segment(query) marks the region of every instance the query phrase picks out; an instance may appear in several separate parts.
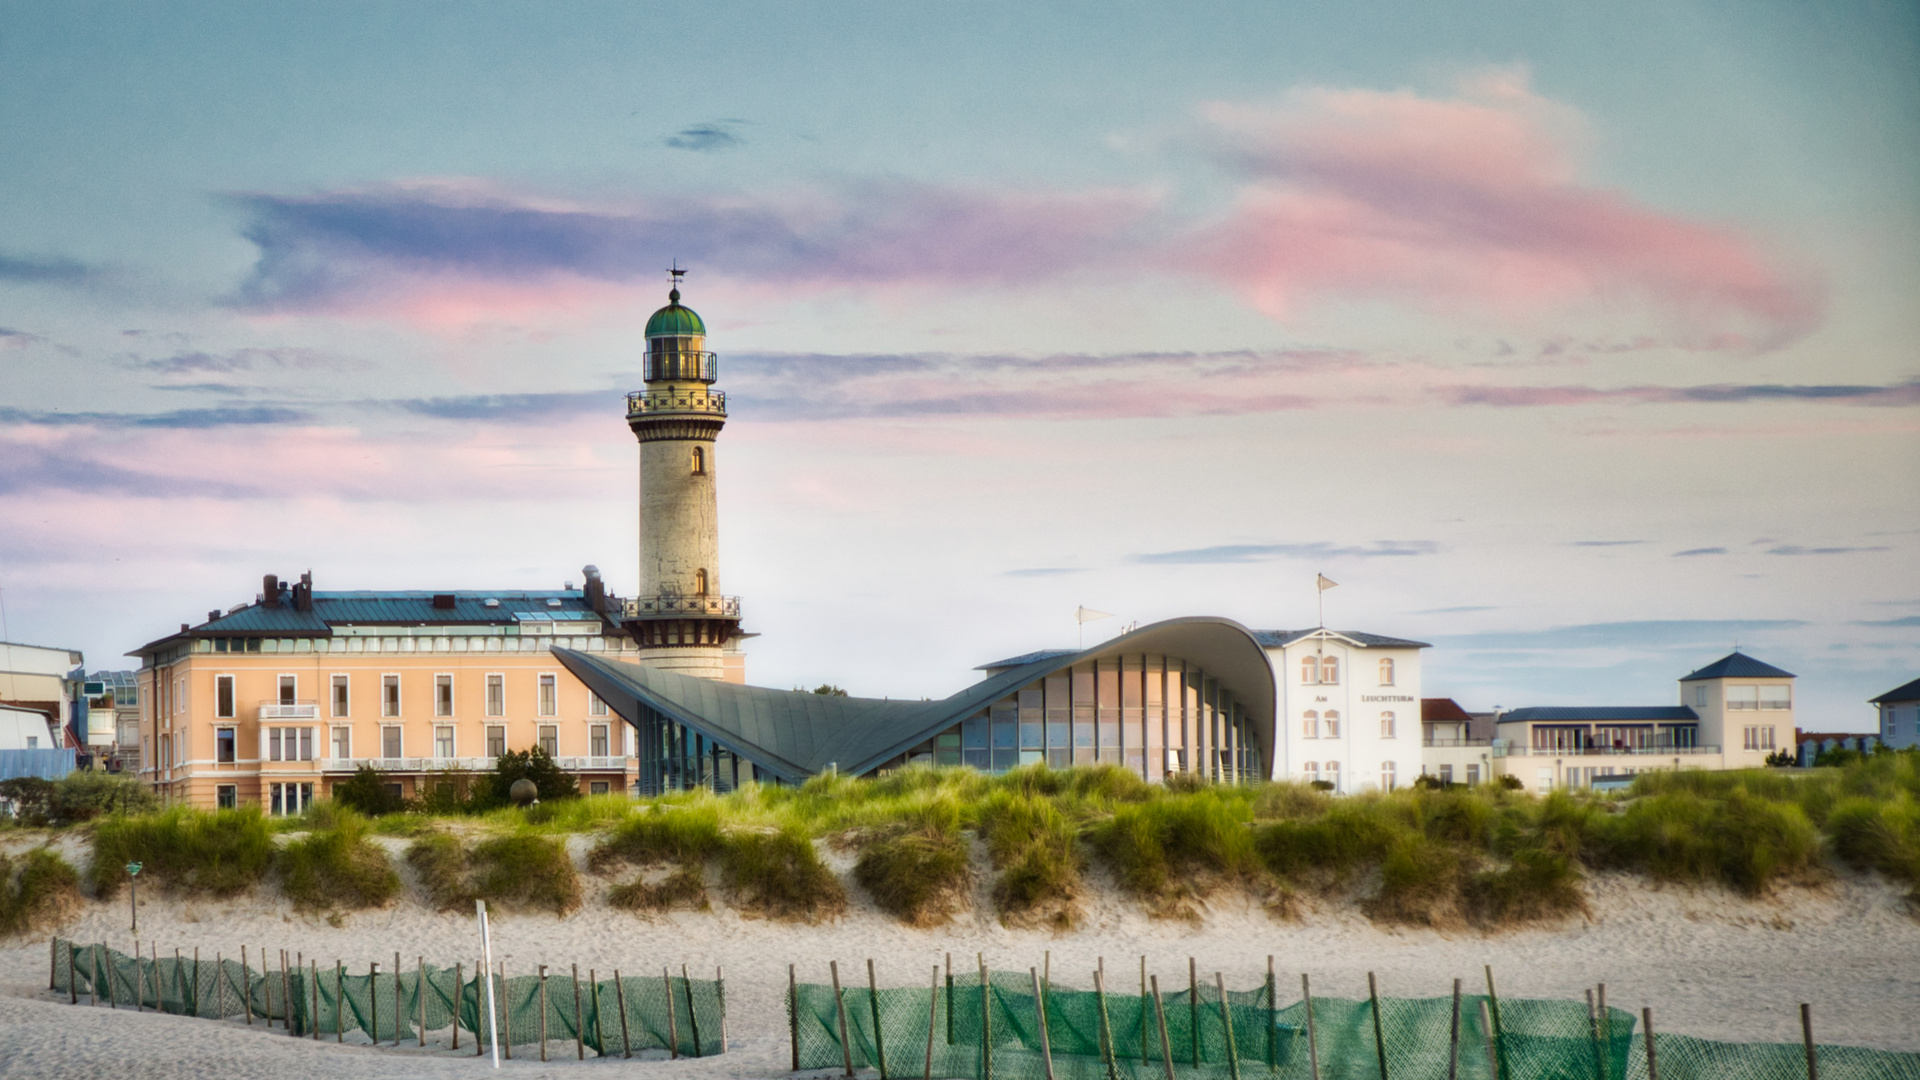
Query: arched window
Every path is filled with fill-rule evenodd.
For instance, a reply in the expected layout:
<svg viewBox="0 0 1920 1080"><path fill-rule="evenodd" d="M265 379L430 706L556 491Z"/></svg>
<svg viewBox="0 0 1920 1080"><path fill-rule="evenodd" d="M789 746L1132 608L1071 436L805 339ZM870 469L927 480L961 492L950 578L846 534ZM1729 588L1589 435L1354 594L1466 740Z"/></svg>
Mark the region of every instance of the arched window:
<svg viewBox="0 0 1920 1080"><path fill-rule="evenodd" d="M1309 761L1303 764L1302 769L1302 773L1306 781L1310 783L1319 780L1319 767L1317 762Z"/></svg>
<svg viewBox="0 0 1920 1080"><path fill-rule="evenodd" d="M706 569L697 569L695 575L695 594L702 597L706 596L708 592L708 577Z"/></svg>
<svg viewBox="0 0 1920 1080"><path fill-rule="evenodd" d="M1383 711L1380 715L1380 734L1383 739L1391 739L1396 737L1396 717L1393 711Z"/></svg>
<svg viewBox="0 0 1920 1080"><path fill-rule="evenodd" d="M1318 712L1310 710L1303 714L1302 737L1307 738L1318 738Z"/></svg>
<svg viewBox="0 0 1920 1080"><path fill-rule="evenodd" d="M1341 783L1340 764L1336 761L1327 761L1324 767L1326 780L1331 783L1336 792L1340 790Z"/></svg>
<svg viewBox="0 0 1920 1080"><path fill-rule="evenodd" d="M1391 658L1382 658L1379 662L1379 684L1383 686L1392 686L1395 682L1395 661Z"/></svg>
<svg viewBox="0 0 1920 1080"><path fill-rule="evenodd" d="M1336 710L1327 710L1323 715L1323 732L1325 738L1340 738L1340 713Z"/></svg>
<svg viewBox="0 0 1920 1080"><path fill-rule="evenodd" d="M694 447L691 452L691 473L695 475L704 475L707 470L705 450L701 447Z"/></svg>
<svg viewBox="0 0 1920 1080"><path fill-rule="evenodd" d="M1306 685L1313 685L1319 683L1319 658L1315 656L1303 657L1301 669L1301 682Z"/></svg>
<svg viewBox="0 0 1920 1080"><path fill-rule="evenodd" d="M1391 761L1384 761L1381 767L1381 785L1384 790L1393 791L1396 785L1396 764Z"/></svg>
<svg viewBox="0 0 1920 1080"><path fill-rule="evenodd" d="M1320 684L1339 684L1339 658L1332 656L1325 656L1320 658Z"/></svg>

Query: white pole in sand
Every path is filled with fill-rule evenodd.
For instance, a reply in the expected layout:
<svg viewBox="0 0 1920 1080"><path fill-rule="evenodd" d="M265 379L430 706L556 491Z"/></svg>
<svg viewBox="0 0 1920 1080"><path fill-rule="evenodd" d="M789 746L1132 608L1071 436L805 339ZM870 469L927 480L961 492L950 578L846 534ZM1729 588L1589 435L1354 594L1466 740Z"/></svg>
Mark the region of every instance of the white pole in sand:
<svg viewBox="0 0 1920 1080"><path fill-rule="evenodd" d="M494 983L491 972L493 967L489 927L485 900L476 899L476 913L480 931L484 968L483 974L487 991L487 1019L491 1038L493 1067L499 1069L501 1060Z"/></svg>

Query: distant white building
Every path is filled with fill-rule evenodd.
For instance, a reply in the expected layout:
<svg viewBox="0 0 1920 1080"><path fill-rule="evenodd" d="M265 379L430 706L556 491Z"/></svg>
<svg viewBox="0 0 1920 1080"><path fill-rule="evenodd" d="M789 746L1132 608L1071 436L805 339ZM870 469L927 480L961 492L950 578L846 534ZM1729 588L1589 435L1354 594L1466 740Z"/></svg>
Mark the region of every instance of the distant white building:
<svg viewBox="0 0 1920 1080"><path fill-rule="evenodd" d="M63 744L61 733L54 722L41 710L4 705L0 705L0 750L36 750L60 748Z"/></svg>
<svg viewBox="0 0 1920 1080"><path fill-rule="evenodd" d="M1871 700L1878 713L1878 732L1880 741L1891 748L1900 749L1920 746L1920 677Z"/></svg>
<svg viewBox="0 0 1920 1080"><path fill-rule="evenodd" d="M0 641L0 704L35 710L50 718L64 731L74 719L74 703L80 696L83 655L79 650Z"/></svg>
<svg viewBox="0 0 1920 1080"><path fill-rule="evenodd" d="M1275 779L1330 782L1336 791L1350 793L1409 785L1422 771L1421 652L1429 644L1364 632L1317 629L1294 631L1255 631L1255 637L1265 650L1273 669L1276 692L1275 747L1271 776Z"/></svg>

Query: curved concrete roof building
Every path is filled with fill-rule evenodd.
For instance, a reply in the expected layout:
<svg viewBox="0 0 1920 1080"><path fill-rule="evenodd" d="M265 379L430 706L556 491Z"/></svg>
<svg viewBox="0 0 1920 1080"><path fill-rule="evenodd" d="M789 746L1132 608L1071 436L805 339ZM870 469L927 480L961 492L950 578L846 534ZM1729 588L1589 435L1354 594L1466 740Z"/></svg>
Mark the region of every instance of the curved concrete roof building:
<svg viewBox="0 0 1920 1080"><path fill-rule="evenodd" d="M1100 763L1119 765L1153 781L1173 772L1197 772L1224 781L1265 778L1274 752L1276 694L1271 666L1253 632L1231 620L1198 616L1155 623L1082 651L1034 653L983 666L985 679L945 699L920 701L842 697L737 685L619 661L603 655L555 648L553 655L638 733L641 789L648 794L707 785L723 791L748 781L796 783L829 769L856 775L910 764L969 765L991 773L1042 762L1052 767Z"/></svg>

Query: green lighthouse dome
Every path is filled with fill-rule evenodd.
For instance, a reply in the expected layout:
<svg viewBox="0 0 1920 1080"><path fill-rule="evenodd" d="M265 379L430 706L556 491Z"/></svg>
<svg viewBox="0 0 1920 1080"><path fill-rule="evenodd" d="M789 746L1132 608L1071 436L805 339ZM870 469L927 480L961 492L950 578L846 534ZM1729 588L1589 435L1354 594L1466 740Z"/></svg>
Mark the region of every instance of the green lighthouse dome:
<svg viewBox="0 0 1920 1080"><path fill-rule="evenodd" d="M706 331L703 322L696 312L680 304L680 291L676 288L669 291L670 304L657 310L650 318L645 329L645 337L705 336Z"/></svg>

